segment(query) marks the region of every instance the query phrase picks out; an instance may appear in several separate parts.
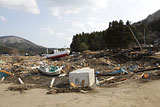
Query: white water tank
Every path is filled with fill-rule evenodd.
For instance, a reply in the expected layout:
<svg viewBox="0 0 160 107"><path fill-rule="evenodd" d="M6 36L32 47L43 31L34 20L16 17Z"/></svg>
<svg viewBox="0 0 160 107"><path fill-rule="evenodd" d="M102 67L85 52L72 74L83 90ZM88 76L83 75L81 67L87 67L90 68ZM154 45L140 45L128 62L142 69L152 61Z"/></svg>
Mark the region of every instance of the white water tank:
<svg viewBox="0 0 160 107"><path fill-rule="evenodd" d="M85 80L84 85L85 86L92 86L95 82L95 80L94 69L91 69L88 67L80 69L70 72L69 74L69 78L70 84L72 82L78 86L81 86L82 82L82 80Z"/></svg>

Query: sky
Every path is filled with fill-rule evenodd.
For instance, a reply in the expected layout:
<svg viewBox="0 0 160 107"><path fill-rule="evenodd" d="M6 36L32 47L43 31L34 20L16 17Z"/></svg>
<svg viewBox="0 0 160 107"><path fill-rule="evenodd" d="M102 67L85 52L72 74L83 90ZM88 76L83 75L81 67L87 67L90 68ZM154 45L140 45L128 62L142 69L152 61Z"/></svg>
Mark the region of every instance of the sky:
<svg viewBox="0 0 160 107"><path fill-rule="evenodd" d="M36 44L50 48L64 48L69 47L73 37L75 35L83 32L88 33L95 31L101 31L107 29L110 21L117 20L122 20L125 22L128 20L133 23L145 19L149 15L160 9L159 4L160 4L160 0L0 0L0 36L15 35L26 39L31 41Z"/></svg>

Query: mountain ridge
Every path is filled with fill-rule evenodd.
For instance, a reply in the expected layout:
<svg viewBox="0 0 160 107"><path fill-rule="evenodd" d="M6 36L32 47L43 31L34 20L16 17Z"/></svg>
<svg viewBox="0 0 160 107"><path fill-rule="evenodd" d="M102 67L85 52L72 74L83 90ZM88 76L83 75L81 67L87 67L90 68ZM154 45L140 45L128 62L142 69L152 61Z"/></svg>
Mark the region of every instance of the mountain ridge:
<svg viewBox="0 0 160 107"><path fill-rule="evenodd" d="M156 20L160 19L160 9L150 15L146 18L147 23L153 22L154 21L158 21Z"/></svg>
<svg viewBox="0 0 160 107"><path fill-rule="evenodd" d="M12 35L7 35L9 36L0 36L0 43L6 44L10 44L21 43L26 43L31 44L37 46L44 47L39 45L38 45L28 40L21 37L16 36Z"/></svg>
<svg viewBox="0 0 160 107"><path fill-rule="evenodd" d="M10 53L12 52L7 50L11 49L12 51L13 49L17 49L20 53L30 53L34 54L38 53L43 52L45 51L46 47L41 46L34 43L28 40L21 37L16 36L12 35L7 35L9 36L1 36L0 39L0 46L1 46L0 48L3 54L4 53Z"/></svg>

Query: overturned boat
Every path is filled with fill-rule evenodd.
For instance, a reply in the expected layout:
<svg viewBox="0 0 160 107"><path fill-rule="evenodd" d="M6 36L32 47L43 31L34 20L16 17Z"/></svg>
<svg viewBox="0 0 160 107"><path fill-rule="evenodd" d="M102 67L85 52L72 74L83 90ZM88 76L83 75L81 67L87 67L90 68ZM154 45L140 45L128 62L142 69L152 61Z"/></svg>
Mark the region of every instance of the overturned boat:
<svg viewBox="0 0 160 107"><path fill-rule="evenodd" d="M66 56L70 54L70 51L68 50L63 51L57 52L53 54L49 54L44 57L48 59L53 59L62 57Z"/></svg>
<svg viewBox="0 0 160 107"><path fill-rule="evenodd" d="M63 67L62 65L61 67L57 66L53 67L55 66L40 66L38 69L40 72L46 75L53 75L51 76L56 75L60 75L61 71Z"/></svg>

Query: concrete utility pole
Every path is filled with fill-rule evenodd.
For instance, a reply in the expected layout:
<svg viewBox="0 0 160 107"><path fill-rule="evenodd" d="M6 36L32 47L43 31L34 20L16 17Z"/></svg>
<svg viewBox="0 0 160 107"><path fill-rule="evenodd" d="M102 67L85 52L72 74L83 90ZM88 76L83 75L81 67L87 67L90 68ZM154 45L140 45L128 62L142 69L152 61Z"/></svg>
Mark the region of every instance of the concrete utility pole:
<svg viewBox="0 0 160 107"><path fill-rule="evenodd" d="M132 34L135 39L141 50L143 50L143 49L135 35L129 25L129 28Z"/></svg>
<svg viewBox="0 0 160 107"><path fill-rule="evenodd" d="M144 30L144 47L146 47L146 38L145 27Z"/></svg>
<svg viewBox="0 0 160 107"><path fill-rule="evenodd" d="M46 51L48 55L48 48L46 48Z"/></svg>

